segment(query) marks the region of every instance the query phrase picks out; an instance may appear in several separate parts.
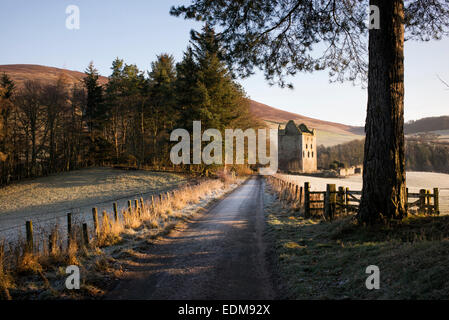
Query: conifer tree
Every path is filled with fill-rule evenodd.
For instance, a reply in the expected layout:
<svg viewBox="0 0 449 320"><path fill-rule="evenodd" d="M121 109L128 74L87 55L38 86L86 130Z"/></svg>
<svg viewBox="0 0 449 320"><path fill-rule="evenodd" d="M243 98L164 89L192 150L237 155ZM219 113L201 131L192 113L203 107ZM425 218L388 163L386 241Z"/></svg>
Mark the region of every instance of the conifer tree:
<svg viewBox="0 0 449 320"><path fill-rule="evenodd" d="M183 121L201 120L204 128L214 128L222 130L228 127L235 121L246 113L247 105L244 100L245 94L241 86L234 81L232 75L225 64L221 59L222 55L219 41L216 37L213 29L206 25L203 29L201 33L192 31L191 36L191 44L185 53L183 61L177 67L178 74L177 89L177 94L181 108L184 114ZM185 123L187 128L191 128L191 124Z"/></svg>
<svg viewBox="0 0 449 320"><path fill-rule="evenodd" d="M105 111L102 104L103 98L102 96L103 90L99 82L99 75L97 69L94 67L93 62L90 62L85 72L86 75L83 80L87 93L87 99L84 112L84 116L90 133L92 134L95 129L101 129L104 123L103 122L105 119Z"/></svg>
<svg viewBox="0 0 449 320"><path fill-rule="evenodd" d="M158 153L162 156L168 155L168 131L174 127L179 115L179 111L176 107L175 91L176 73L174 61L174 56L164 53L157 56L157 60L151 64L151 71L148 73L149 77L149 101L145 115L147 124L151 133L152 145L152 151L154 156ZM164 149L161 149L158 145L158 140L163 143ZM153 163L157 160L153 157Z"/></svg>

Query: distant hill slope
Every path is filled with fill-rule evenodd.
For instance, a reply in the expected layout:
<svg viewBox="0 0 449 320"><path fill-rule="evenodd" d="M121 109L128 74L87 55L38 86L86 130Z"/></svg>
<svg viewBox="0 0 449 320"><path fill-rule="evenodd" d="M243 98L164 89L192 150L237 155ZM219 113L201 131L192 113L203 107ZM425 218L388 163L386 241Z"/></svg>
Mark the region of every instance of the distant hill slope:
<svg viewBox="0 0 449 320"><path fill-rule="evenodd" d="M83 72L69 70L52 67L38 65L22 64L13 64L11 65L0 65L0 74L6 73L15 81L17 86L21 87L25 81L30 80L35 80L40 81L45 83L52 82L56 81L61 75L64 75L65 79L70 85L79 84L82 79L85 75ZM100 83L103 84L107 83L108 79L102 76L98 79Z"/></svg>
<svg viewBox="0 0 449 320"><path fill-rule="evenodd" d="M331 146L347 142L358 139L362 139L364 136L364 129L361 127L357 127L331 122L316 119L285 111L251 100L250 101L250 110L256 117L263 120L271 127L277 127L279 123L284 123L290 120L293 120L298 123L305 123L308 127L317 129L317 145Z"/></svg>
<svg viewBox="0 0 449 320"><path fill-rule="evenodd" d="M414 121L410 121L405 124L405 134L412 134L424 132L441 131L445 130L449 130L449 116L442 116L438 117L430 117L424 118Z"/></svg>

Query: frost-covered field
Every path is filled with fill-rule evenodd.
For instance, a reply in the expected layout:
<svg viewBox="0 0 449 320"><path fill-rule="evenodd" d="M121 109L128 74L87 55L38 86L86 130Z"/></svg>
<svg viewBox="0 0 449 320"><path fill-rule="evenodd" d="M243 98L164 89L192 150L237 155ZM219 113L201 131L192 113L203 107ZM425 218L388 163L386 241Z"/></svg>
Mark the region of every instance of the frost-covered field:
<svg viewBox="0 0 449 320"><path fill-rule="evenodd" d="M410 192L419 192L420 189L428 189L432 190L436 187L440 188L440 209L442 214L449 214L449 175L447 174L424 172L407 172L407 185ZM337 178L322 178L306 176L288 175L279 175L279 176L301 185L305 182L310 182L312 191L326 191L326 184L336 184L338 189L339 186L348 187L352 190L362 190L362 175L357 175L339 179Z"/></svg>
<svg viewBox="0 0 449 320"><path fill-rule="evenodd" d="M99 212L106 209L110 212L113 202L117 200L119 208L126 206L128 200L145 194L147 198L151 194L174 188L186 181L185 177L177 174L142 171L132 171L104 168L92 168L24 181L0 189L0 238L10 231L6 230L15 226L24 226L26 219L31 219L37 227L41 221L52 221L59 217L65 217L67 212L72 212L76 218L82 215L90 214L92 206L98 207Z"/></svg>

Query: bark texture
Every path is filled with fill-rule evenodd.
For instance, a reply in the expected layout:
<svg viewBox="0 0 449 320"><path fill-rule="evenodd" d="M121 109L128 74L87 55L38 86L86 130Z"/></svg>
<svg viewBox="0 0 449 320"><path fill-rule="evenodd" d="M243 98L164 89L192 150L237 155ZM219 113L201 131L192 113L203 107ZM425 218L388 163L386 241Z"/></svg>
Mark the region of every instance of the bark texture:
<svg viewBox="0 0 449 320"><path fill-rule="evenodd" d="M359 214L360 221L370 224L392 219L402 219L406 214L406 186L404 140L404 0L370 0L370 5L377 5L380 10L380 29L372 29L369 33L369 61L368 102L366 124L365 129L366 137L364 157L363 190Z"/></svg>

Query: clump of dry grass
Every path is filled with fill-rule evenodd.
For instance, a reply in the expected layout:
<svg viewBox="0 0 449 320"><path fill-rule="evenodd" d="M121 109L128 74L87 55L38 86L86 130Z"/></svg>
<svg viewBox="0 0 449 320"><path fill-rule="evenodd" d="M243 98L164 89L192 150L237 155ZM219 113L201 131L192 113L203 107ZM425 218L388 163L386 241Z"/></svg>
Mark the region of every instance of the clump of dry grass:
<svg viewBox="0 0 449 320"><path fill-rule="evenodd" d="M9 289L13 287L14 286L12 277L9 271L6 270L5 265L5 244L3 240L0 244L0 299L10 300L11 298L9 291Z"/></svg>
<svg viewBox="0 0 449 320"><path fill-rule="evenodd" d="M300 194L296 194L296 189L287 185L289 181L285 181L276 176L267 178L267 181L270 186L271 192L275 194L281 202L284 209L291 209L298 213L301 209L303 213L304 191ZM319 195L313 193L310 197L310 201L319 200ZM312 208L318 207L319 204L313 202L311 205ZM281 180L285 182L281 184Z"/></svg>
<svg viewBox="0 0 449 320"><path fill-rule="evenodd" d="M233 169L234 169L236 175L241 177L245 176L249 176L254 174L254 171L250 169L247 165L235 165Z"/></svg>

